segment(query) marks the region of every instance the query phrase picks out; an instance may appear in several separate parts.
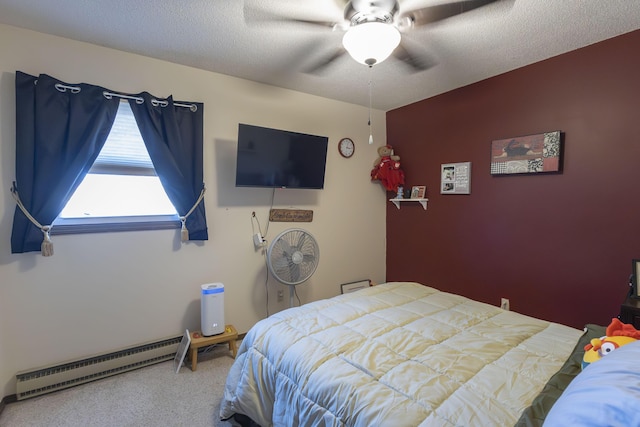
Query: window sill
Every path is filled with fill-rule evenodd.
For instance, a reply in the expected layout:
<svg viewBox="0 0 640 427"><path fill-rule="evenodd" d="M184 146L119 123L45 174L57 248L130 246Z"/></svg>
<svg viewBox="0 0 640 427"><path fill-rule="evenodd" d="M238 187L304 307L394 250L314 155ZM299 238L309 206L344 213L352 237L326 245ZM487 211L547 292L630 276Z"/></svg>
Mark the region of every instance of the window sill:
<svg viewBox="0 0 640 427"><path fill-rule="evenodd" d="M139 231L154 230L177 229L181 227L181 223L179 219L176 215L164 215L160 216L124 217L96 218L77 218L57 219L51 229L51 235L82 234L112 232Z"/></svg>

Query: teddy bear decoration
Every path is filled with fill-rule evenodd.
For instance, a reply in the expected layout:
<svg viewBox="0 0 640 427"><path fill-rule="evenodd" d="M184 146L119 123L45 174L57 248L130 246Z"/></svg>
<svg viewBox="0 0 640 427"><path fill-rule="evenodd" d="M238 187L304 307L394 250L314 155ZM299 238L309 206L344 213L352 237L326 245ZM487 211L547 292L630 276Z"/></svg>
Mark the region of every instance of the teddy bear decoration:
<svg viewBox="0 0 640 427"><path fill-rule="evenodd" d="M387 191L392 191L397 192L399 187L404 185L404 173L400 166L400 157L395 154L392 146L390 145L380 146L377 150L379 156L374 163L374 166L371 172L371 181L378 180Z"/></svg>

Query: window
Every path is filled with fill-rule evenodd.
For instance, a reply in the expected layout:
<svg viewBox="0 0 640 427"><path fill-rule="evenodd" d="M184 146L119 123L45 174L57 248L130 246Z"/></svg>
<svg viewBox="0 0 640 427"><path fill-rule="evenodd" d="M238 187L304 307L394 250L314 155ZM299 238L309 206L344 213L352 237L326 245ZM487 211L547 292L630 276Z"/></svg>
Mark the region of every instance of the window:
<svg viewBox="0 0 640 427"><path fill-rule="evenodd" d="M18 203L11 234L11 253L41 252L45 256L52 256L53 249L49 230L54 222L53 233L180 227L181 242L209 240L204 202L203 159L204 104L197 102L173 101L173 95L161 100L146 91L132 96L110 91L102 87L86 84L70 85L45 74L33 76L16 70L16 180L10 191ZM174 214L162 216L154 206L149 215L141 215L139 211L115 213L120 216L108 216L82 204L72 218L57 218L78 186L95 163L91 174L132 176L153 176L148 159L143 165L128 162L136 158L128 155L112 164L95 161L99 154L95 144L102 148L113 127L113 120L118 114L121 99L128 99L128 104L123 106L123 117L128 106L132 110L153 160L155 170L180 217ZM88 178L89 192L102 196L113 193L121 195L135 186L126 184L124 191L116 191L111 187L106 191L92 188ZM110 204L126 207L131 205L124 201ZM139 199L148 193L145 189L134 198ZM82 225L60 225L72 220ZM121 125L117 124L113 134L118 135ZM150 204L145 201L142 207L149 208ZM87 228L87 223L100 225ZM129 142L123 147L131 148ZM20 194L19 188L26 189Z"/></svg>
<svg viewBox="0 0 640 427"><path fill-rule="evenodd" d="M173 228L180 226L177 212L167 196L156 173L128 102L124 101L119 104L118 111L113 126L105 144L94 164L65 207L53 224L52 233L57 234L84 233L89 232Z"/></svg>

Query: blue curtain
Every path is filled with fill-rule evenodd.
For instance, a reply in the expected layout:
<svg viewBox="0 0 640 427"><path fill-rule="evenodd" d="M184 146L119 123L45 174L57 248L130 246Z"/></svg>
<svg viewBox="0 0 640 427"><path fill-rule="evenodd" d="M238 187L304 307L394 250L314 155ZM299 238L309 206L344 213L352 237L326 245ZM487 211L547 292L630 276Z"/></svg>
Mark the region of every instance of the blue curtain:
<svg viewBox="0 0 640 427"><path fill-rule="evenodd" d="M129 103L152 162L167 195L180 216L186 216L186 228L188 232L188 240L208 240L208 235L204 205L200 199L204 190L203 177L203 104L189 102L192 108L175 105L172 97L160 101L145 92L136 96L144 99L144 103L139 103L132 99Z"/></svg>
<svg viewBox="0 0 640 427"><path fill-rule="evenodd" d="M100 152L112 127L118 108L118 99L107 100L103 95L104 88L85 84L74 84L72 89L69 85L44 74L36 77L17 71L16 76L16 182L14 187L23 205L35 220L43 225L50 225L62 210ZM11 239L12 253L40 251L43 240L43 231L33 224L21 210L16 206Z"/></svg>
<svg viewBox="0 0 640 427"><path fill-rule="evenodd" d="M20 207L16 207L11 238L12 254L43 250L43 233L48 237L46 230L62 210L98 156L110 132L117 113L120 97L105 97L104 92L113 92L104 88L87 84L67 84L44 74L37 77L16 71L16 182L12 191L32 219L30 220ZM181 216L185 217L189 240L207 240L208 236L202 195L204 190L203 177L203 103L188 103L195 108L177 107L171 99L159 101L146 92L134 97L145 101L139 105L133 98L130 103L151 159L167 194ZM35 226L33 221L44 227Z"/></svg>

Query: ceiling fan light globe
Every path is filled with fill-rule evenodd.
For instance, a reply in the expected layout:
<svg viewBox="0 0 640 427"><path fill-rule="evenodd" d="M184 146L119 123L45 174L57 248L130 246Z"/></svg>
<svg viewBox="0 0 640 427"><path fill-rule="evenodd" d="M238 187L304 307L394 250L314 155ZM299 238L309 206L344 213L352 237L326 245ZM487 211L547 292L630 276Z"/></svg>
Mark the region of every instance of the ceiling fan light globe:
<svg viewBox="0 0 640 427"><path fill-rule="evenodd" d="M379 22L366 22L350 27L343 37L343 46L352 57L353 59L362 64L371 66L382 62L389 57L394 50L399 45L401 38L400 33L396 27L390 24Z"/></svg>

